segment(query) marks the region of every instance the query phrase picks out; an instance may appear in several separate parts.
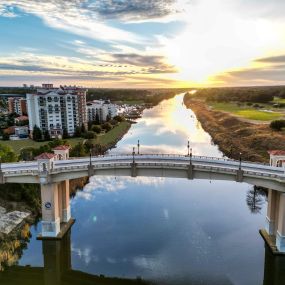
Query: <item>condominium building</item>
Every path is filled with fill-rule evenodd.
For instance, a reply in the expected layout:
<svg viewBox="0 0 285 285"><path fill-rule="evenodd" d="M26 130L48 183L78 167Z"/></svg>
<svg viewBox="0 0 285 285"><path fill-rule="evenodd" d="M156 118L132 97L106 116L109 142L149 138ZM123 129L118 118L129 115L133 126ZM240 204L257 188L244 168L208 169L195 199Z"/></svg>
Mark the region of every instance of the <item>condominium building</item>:
<svg viewBox="0 0 285 285"><path fill-rule="evenodd" d="M48 131L52 138L61 137L65 129L70 136L74 135L76 127L87 126L86 99L86 94L87 90L85 89L74 86L61 86L58 88L54 88L52 84L43 84L41 89L37 89L35 94L27 94L27 102L29 118L29 127L31 134L35 125L39 127L43 132Z"/></svg>
<svg viewBox="0 0 285 285"><path fill-rule="evenodd" d="M27 115L27 106L26 99L21 97L9 97L8 100L8 112L11 113L15 113L21 116L23 115Z"/></svg>
<svg viewBox="0 0 285 285"><path fill-rule="evenodd" d="M87 115L88 121L94 121L99 120L99 122L103 122L107 120L108 118L111 119L118 114L118 110L117 105L113 104L108 100L93 100L95 101L88 102L87 105Z"/></svg>

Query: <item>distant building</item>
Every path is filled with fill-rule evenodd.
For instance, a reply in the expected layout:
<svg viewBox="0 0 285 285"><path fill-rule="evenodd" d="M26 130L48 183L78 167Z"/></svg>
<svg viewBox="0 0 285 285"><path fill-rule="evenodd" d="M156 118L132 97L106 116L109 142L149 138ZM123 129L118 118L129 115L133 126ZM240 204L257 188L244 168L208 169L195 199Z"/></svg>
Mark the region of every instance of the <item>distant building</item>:
<svg viewBox="0 0 285 285"><path fill-rule="evenodd" d="M87 90L85 89L74 86L61 86L58 88L54 88L52 84L43 84L41 88L37 90L35 94L27 94L27 102L29 118L29 127L31 134L35 125L37 125L43 132L48 131L51 137L54 138L61 137L65 128L67 132L70 136L74 135L76 127L84 125L87 126L86 101L86 94Z"/></svg>
<svg viewBox="0 0 285 285"><path fill-rule="evenodd" d="M17 124L28 121L28 116L20 116L16 118L15 119L15 123Z"/></svg>
<svg viewBox="0 0 285 285"><path fill-rule="evenodd" d="M88 121L96 121L98 118L100 122L105 122L108 118L111 119L117 115L118 113L118 109L117 105L113 104L108 100L93 100L95 101L88 102L87 105L87 115Z"/></svg>
<svg viewBox="0 0 285 285"><path fill-rule="evenodd" d="M28 127L27 126L17 127L19 126L15 127L15 134L18 138L22 139L23 138L27 138L29 135Z"/></svg>
<svg viewBox="0 0 285 285"><path fill-rule="evenodd" d="M25 98L17 97L9 97L8 100L8 112L11 113L16 113L21 116L23 115L27 115L27 103Z"/></svg>

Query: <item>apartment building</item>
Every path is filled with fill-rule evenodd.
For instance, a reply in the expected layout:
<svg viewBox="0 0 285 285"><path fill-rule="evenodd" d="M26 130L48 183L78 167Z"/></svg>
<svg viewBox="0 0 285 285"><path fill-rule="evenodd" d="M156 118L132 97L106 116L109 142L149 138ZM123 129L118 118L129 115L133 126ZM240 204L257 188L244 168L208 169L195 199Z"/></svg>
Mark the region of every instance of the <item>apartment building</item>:
<svg viewBox="0 0 285 285"><path fill-rule="evenodd" d="M108 118L111 119L118 114L118 110L117 105L113 104L108 100L93 100L95 101L88 102L87 105L87 117L88 121L96 121L98 118L100 122L105 122Z"/></svg>
<svg viewBox="0 0 285 285"><path fill-rule="evenodd" d="M27 115L27 103L25 98L19 97L9 97L8 100L8 112L11 113L15 113L21 116L26 115Z"/></svg>
<svg viewBox="0 0 285 285"><path fill-rule="evenodd" d="M27 94L27 102L29 118L29 127L31 134L35 125L37 125L43 132L48 131L52 139L53 138L62 137L64 128L70 136L74 135L76 127L84 125L87 127L86 98L86 89L73 86L61 86L58 88L54 88L52 84L43 84L41 88L37 89L36 93Z"/></svg>

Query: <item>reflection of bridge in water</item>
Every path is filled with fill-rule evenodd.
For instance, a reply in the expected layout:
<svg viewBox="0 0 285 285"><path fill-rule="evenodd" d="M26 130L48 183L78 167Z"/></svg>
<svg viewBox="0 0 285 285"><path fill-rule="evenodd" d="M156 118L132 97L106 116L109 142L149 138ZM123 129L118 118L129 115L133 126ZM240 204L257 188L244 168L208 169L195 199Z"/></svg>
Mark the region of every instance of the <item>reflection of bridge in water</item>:
<svg viewBox="0 0 285 285"><path fill-rule="evenodd" d="M140 279L112 278L94 275L72 269L71 256L71 233L69 230L61 240L42 240L42 246L44 267L16 266L11 267L0 273L0 285L13 285L17 284L26 285L71 285L75 284L80 285L102 284L119 285L123 285L148 284Z"/></svg>
<svg viewBox="0 0 285 285"><path fill-rule="evenodd" d="M13 266L0 273L0 285L13 285L17 284L26 285L89 285L94 284L101 285L116 285L155 284L155 282L150 283L141 279L113 278L100 275L95 275L72 269L71 250L71 231L68 231L64 237L60 240L42 240L42 246L44 267L17 266ZM263 285L278 285L285 284L285 256L276 256L272 254L269 248L265 245L265 253L264 272ZM232 285L233 283L222 276L205 276L205 280L209 280L212 285ZM197 284L195 280L189 284ZM191 280L191 275L190 278L189 283Z"/></svg>
<svg viewBox="0 0 285 285"><path fill-rule="evenodd" d="M285 161L285 154L280 156L278 152L272 153L270 159L270 165L237 161L226 159L201 156L183 155L153 155L134 155L113 155L85 158L69 158L69 148L64 145L54 149L54 153L45 153L37 157L37 161L28 162L10 163L3 164L0 173L0 179L2 183L37 183L41 185L42 210L42 238L60 238L72 223L69 199L69 180L89 176L99 175L108 176L126 176L163 177L195 179L224 180L249 183L250 184L269 188L268 203L266 235L272 237L278 250L285 253L285 169L279 166L279 161Z"/></svg>

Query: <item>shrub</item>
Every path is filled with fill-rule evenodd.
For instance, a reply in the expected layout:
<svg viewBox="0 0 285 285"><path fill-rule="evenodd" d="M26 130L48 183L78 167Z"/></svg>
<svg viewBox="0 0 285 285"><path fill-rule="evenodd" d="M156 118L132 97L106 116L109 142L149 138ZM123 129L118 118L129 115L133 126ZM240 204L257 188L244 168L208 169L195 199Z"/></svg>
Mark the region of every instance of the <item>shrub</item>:
<svg viewBox="0 0 285 285"><path fill-rule="evenodd" d="M270 128L276 131L281 131L283 127L284 129L285 125L285 120L274 120L276 121L272 121L270 124Z"/></svg>
<svg viewBox="0 0 285 285"><path fill-rule="evenodd" d="M113 119L109 121L111 125L116 126L118 123L118 121L114 119Z"/></svg>
<svg viewBox="0 0 285 285"><path fill-rule="evenodd" d="M124 117L123 117L119 115L118 115L113 118L113 119L119 122L121 122L125 120Z"/></svg>
<svg viewBox="0 0 285 285"><path fill-rule="evenodd" d="M86 139L92 139L96 138L96 136L94 132L92 131L88 131L84 133L83 137Z"/></svg>
<svg viewBox="0 0 285 285"><path fill-rule="evenodd" d="M100 133L102 129L101 126L97 125L93 125L92 127L92 131L98 134Z"/></svg>
<svg viewBox="0 0 285 285"><path fill-rule="evenodd" d="M112 125L109 123L107 122L103 124L102 127L102 128L108 132L109 131L112 129Z"/></svg>

